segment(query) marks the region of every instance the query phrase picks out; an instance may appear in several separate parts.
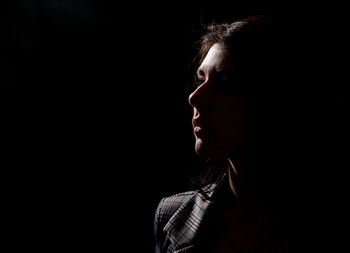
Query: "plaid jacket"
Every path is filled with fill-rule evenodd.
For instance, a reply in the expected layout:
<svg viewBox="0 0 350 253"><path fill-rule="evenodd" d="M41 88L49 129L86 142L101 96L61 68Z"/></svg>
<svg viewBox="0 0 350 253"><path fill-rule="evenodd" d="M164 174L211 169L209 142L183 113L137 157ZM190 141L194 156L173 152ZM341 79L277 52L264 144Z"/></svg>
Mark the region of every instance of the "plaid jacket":
<svg viewBox="0 0 350 253"><path fill-rule="evenodd" d="M154 229L156 244L155 253L203 253L211 251L206 243L209 238L205 237L206 232L210 231L212 227L206 227L206 222L211 219L211 212L217 207L218 201L224 192L228 190L228 182L224 183L223 182L227 175L223 175L217 182L195 191L190 191L177 194L163 198L160 202L156 211L154 221ZM284 224L276 212L276 216L273 217L275 221L274 228L277 233L275 235L277 240L282 239L278 236L286 236L282 233L289 232L284 230L280 226ZM290 245L280 245L276 248L268 248L269 252L295 252L289 250L285 251L284 247L290 248Z"/></svg>
<svg viewBox="0 0 350 253"><path fill-rule="evenodd" d="M218 183L208 186L196 191L190 191L173 195L162 199L159 204L155 214L154 225L154 229L156 244L155 253L188 253L197 252L196 243L197 236L203 222L203 219L212 203L212 197L219 185Z"/></svg>

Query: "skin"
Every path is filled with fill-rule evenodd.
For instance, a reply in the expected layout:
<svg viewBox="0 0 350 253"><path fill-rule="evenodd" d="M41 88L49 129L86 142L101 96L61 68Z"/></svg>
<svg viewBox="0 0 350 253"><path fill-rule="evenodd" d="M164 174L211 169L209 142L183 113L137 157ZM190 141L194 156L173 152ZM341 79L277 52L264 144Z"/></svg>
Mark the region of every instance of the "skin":
<svg viewBox="0 0 350 253"><path fill-rule="evenodd" d="M195 138L195 150L198 155L205 158L229 158L232 169L229 172L230 183L232 191L238 196L236 179L238 172L234 163L238 154L245 148L246 142L246 117L244 105L244 97L224 87L230 86L234 87L236 80L235 66L225 46L217 43L212 46L197 71L197 75L198 85L196 89L189 97L189 102L193 109L193 122Z"/></svg>
<svg viewBox="0 0 350 253"><path fill-rule="evenodd" d="M243 96L230 92L226 92L222 87L235 85L235 76L234 65L225 47L219 44L214 44L211 48L197 71L197 77L200 83L196 90L189 96L189 102L193 109L194 113L193 118L198 121L203 133L202 135L195 134L196 139L195 148L198 155L207 158L230 157L234 156L236 152L243 148L246 136L245 129L246 120L244 110L244 100Z"/></svg>
<svg viewBox="0 0 350 253"><path fill-rule="evenodd" d="M255 199L254 174L246 164L243 154L247 144L247 116L245 110L245 106L244 96L231 89L223 88L226 87L233 87L238 84L236 80L235 64L224 45L218 44L214 44L210 49L197 71L197 75L198 85L196 89L189 97L189 102L193 109L193 123L195 139L195 150L198 155L204 158L224 158L228 159L231 166L228 171L228 176L231 190L236 197L240 200L239 205L227 209L223 209L218 222L220 223L221 229L218 233L214 248L219 250L219 252L237 252L237 249L232 248L232 244L238 246L246 252L276 252L269 247L268 251L256 250L261 241L267 241L266 225Z"/></svg>

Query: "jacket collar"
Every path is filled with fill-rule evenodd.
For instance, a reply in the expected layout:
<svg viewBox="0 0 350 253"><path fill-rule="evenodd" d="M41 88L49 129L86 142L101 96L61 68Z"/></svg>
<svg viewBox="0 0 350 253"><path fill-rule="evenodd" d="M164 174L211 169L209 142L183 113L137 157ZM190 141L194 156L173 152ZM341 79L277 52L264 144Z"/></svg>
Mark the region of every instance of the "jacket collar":
<svg viewBox="0 0 350 253"><path fill-rule="evenodd" d="M220 180L215 183L202 188L194 193L190 198L183 203L170 219L164 228L164 230L167 234L175 250L174 253L185 252L187 248L191 248L194 247L194 242L201 226L203 221L204 216L206 215L209 207L212 203L212 200L223 179L223 176Z"/></svg>

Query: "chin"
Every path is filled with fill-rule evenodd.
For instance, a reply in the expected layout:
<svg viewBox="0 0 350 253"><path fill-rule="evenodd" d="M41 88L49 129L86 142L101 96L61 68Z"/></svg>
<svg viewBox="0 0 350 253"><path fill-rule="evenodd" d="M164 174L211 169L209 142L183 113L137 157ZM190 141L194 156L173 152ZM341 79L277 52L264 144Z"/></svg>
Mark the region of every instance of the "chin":
<svg viewBox="0 0 350 253"><path fill-rule="evenodd" d="M195 146L195 150L197 154L199 157L207 159L222 158L226 157L223 152L218 152L218 150L214 148L213 147L212 145L208 145L200 141L197 141Z"/></svg>

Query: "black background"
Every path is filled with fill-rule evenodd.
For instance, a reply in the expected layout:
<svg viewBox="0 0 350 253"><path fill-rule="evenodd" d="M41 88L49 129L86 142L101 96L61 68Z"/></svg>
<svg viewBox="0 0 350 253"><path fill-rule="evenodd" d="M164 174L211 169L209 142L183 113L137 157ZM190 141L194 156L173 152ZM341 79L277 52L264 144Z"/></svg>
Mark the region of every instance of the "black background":
<svg viewBox="0 0 350 253"><path fill-rule="evenodd" d="M154 211L161 197L189 189L189 178L203 164L194 153L190 108L187 102L190 62L194 55L193 43L197 40L202 21L242 16L263 11L275 12L281 19L288 41L285 45L288 59L284 63L288 73L280 83L286 85L288 107L281 118L285 119L286 142L283 147L286 155L280 159L287 169L288 181L293 188L288 193L293 196L290 212L293 233L298 239L291 247L309 250L328 246L333 250L341 245L342 238L335 232L345 223L346 175L348 96L343 78L347 67L339 62L346 55L345 20L341 7L336 4L276 4L266 1L196 2L122 3L118 1L69 1L38 0L34 1L13 1L2 4L2 70L1 83L3 139L2 162L4 193L8 241L13 249L22 248L46 252L61 250L125 251L130 252L153 252L153 223Z"/></svg>

